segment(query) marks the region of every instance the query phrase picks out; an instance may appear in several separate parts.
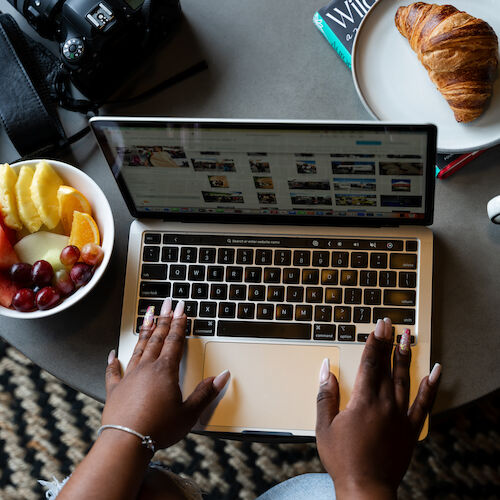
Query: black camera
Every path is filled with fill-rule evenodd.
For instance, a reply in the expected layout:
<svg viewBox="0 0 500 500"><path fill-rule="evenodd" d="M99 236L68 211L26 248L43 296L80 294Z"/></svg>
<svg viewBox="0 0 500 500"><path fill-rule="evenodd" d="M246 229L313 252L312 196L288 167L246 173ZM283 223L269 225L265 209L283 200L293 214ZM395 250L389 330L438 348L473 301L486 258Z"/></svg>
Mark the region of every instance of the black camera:
<svg viewBox="0 0 500 500"><path fill-rule="evenodd" d="M27 20L41 36L59 42L61 67L69 76L74 85L91 101L101 102L109 97L159 44L169 38L179 21L181 12L179 0L8 0Z"/></svg>

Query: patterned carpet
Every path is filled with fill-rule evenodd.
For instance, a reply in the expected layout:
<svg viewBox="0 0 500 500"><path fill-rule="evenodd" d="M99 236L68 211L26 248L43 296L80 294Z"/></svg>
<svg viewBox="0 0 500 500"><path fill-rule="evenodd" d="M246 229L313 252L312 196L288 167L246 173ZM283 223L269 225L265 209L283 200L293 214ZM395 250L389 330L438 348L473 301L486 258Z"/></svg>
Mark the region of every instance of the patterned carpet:
<svg viewBox="0 0 500 500"><path fill-rule="evenodd" d="M43 498L42 488L36 483L38 478L64 478L81 461L95 436L95 431L100 425L100 404L66 386L36 366L16 350L0 340L0 499L5 500L31 500ZM400 489L399 499L476 499L487 500L500 499L500 391L473 404L434 418L431 436L418 446L410 468ZM313 444L276 444L243 443L191 435L171 449L157 453L155 459L168 464L171 469L194 479L206 494L207 500L241 499L250 500L278 482L302 473L323 471Z"/></svg>

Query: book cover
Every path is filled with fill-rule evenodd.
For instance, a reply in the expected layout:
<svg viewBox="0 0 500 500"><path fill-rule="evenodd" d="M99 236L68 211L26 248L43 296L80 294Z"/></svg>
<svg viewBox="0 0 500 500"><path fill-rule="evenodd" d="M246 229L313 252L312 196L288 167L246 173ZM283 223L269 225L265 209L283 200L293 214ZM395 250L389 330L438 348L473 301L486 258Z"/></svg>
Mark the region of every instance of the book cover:
<svg viewBox="0 0 500 500"><path fill-rule="evenodd" d="M350 69L351 67L351 56L353 45L355 35L362 20L368 12L371 7L376 3L376 0L332 0L328 5L320 9L314 14L313 21L316 26L340 56Z"/></svg>

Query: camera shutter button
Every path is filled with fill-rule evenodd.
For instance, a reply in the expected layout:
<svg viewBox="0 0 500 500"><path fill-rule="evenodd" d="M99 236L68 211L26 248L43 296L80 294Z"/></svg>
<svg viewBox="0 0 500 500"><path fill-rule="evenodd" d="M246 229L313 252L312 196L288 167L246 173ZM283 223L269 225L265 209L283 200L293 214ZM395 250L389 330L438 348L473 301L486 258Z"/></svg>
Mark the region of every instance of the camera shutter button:
<svg viewBox="0 0 500 500"><path fill-rule="evenodd" d="M63 45L62 52L65 58L71 61L75 61L81 58L84 52L84 45L83 41L79 38L71 38L67 40Z"/></svg>

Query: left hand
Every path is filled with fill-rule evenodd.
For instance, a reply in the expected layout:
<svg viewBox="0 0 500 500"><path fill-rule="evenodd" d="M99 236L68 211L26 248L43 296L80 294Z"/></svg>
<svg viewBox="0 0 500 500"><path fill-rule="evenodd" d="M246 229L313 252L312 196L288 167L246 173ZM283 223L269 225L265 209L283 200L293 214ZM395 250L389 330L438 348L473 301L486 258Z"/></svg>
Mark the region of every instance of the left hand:
<svg viewBox="0 0 500 500"><path fill-rule="evenodd" d="M183 301L180 301L172 315L170 299L166 299L155 327L152 312L146 315L135 349L125 372L122 377L119 361L112 354L106 372L106 389L107 397L102 418L102 425L110 424L126 426L142 434L151 436L159 449L171 446L183 438L192 428L205 408L214 400L229 378L229 372L223 372L220 377L209 377L200 382L191 395L184 401L179 386L179 367L184 348L186 323Z"/></svg>

